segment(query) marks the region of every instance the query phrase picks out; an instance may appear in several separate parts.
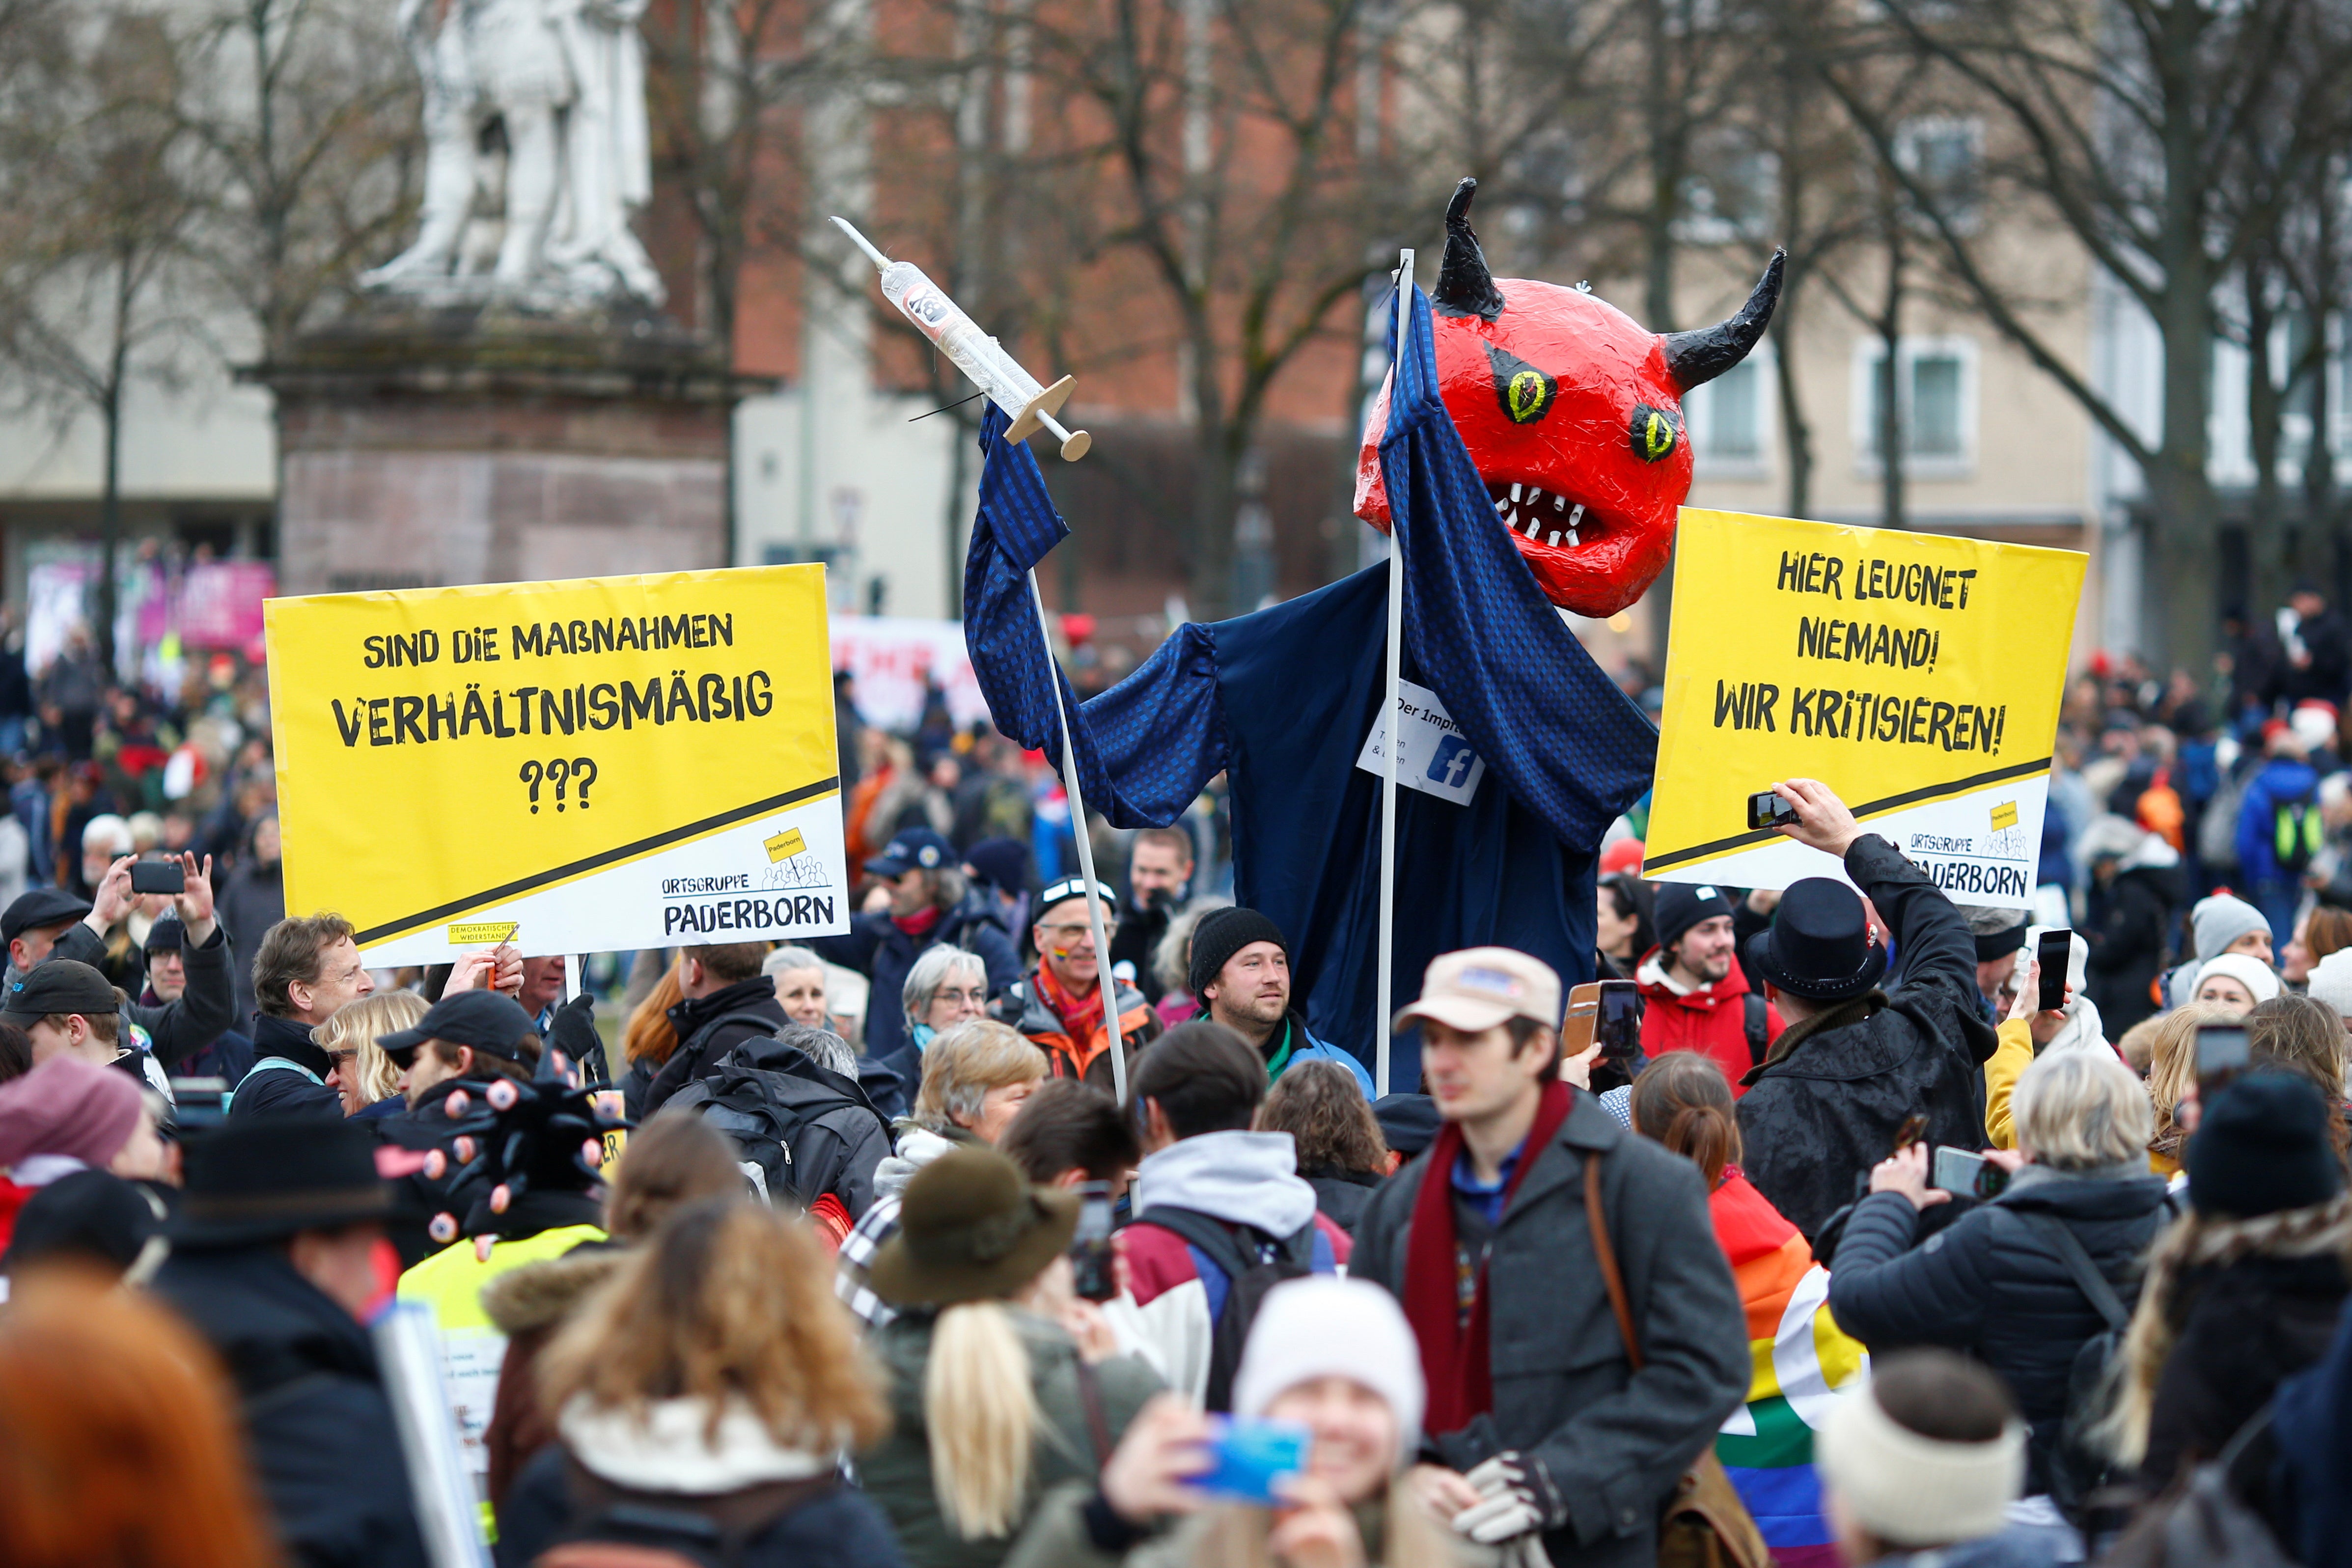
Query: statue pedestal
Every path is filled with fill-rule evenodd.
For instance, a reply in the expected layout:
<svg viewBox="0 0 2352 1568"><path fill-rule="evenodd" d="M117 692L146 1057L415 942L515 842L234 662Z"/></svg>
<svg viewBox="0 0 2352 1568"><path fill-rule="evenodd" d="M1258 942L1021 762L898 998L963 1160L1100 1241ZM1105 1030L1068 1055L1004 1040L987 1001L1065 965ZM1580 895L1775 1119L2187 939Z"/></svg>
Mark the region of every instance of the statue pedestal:
<svg viewBox="0 0 2352 1568"><path fill-rule="evenodd" d="M280 462L279 581L289 594L699 570L729 565L729 458L733 406L772 383L731 373L726 350L639 307L622 305L551 313L520 309L509 300L373 296L344 320L302 337L289 355L240 372L276 393Z"/></svg>

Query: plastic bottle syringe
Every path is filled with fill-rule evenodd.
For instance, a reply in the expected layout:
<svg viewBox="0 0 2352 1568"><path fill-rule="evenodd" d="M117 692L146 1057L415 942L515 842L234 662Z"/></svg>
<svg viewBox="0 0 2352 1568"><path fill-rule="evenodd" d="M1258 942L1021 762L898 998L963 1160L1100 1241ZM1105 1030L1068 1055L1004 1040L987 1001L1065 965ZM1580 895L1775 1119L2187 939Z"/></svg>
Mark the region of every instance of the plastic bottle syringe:
<svg viewBox="0 0 2352 1568"><path fill-rule="evenodd" d="M1091 438L1087 431L1067 431L1055 419L1075 383L1069 375L1044 388L913 263L889 260L847 221L835 215L831 220L877 266L883 293L907 318L1013 421L1005 438L1021 442L1042 426L1058 439L1064 460L1076 462L1090 449Z"/></svg>

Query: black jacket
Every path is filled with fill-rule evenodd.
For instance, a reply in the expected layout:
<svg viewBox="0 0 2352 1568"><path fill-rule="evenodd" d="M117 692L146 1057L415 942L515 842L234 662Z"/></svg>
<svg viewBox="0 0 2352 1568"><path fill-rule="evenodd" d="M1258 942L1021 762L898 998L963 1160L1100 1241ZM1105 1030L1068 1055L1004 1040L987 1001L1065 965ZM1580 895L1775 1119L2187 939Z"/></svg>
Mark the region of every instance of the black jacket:
<svg viewBox="0 0 2352 1568"><path fill-rule="evenodd" d="M2099 1178L2029 1166L2003 1196L1974 1208L1915 1248L1920 1212L1900 1193L1875 1193L1854 1206L1831 1262L1829 1307L1839 1326L1877 1354L1910 1346L1940 1346L1967 1353L2004 1379L2032 1430L2030 1493L2048 1491L2046 1462L2063 1427L2070 1374L2079 1347L2108 1326L2075 1282L2057 1246L2028 1214L2053 1215L2068 1226L2127 1308L2137 1299L2138 1260L2167 1218L2165 1182L2152 1176Z"/></svg>
<svg viewBox="0 0 2352 1568"><path fill-rule="evenodd" d="M1383 1177L1374 1173L1343 1170L1335 1166L1319 1166L1297 1173L1315 1189L1318 1210L1338 1226L1352 1232Z"/></svg>
<svg viewBox="0 0 2352 1568"><path fill-rule="evenodd" d="M677 1090L717 1066L740 1041L774 1033L791 1022L777 998L773 978L763 974L731 985L703 998L685 999L669 1009L667 1015L680 1043L644 1091L642 1114L648 1116L658 1111ZM748 1020L717 1023L731 1014L751 1015L772 1020L764 1030Z"/></svg>
<svg viewBox="0 0 2352 1568"><path fill-rule="evenodd" d="M322 1082L333 1065L327 1053L311 1040L309 1025L265 1014L256 1014L253 1034L257 1068L235 1086L228 1116L240 1122L266 1116L343 1117L343 1108L337 1091ZM259 1065L272 1056L299 1065L319 1081L282 1067Z"/></svg>
<svg viewBox="0 0 2352 1568"><path fill-rule="evenodd" d="M1109 946L1113 966L1124 961L1133 965L1134 984L1155 1007L1166 992L1152 967L1155 955L1171 922L1173 911L1181 902L1172 896L1143 906L1133 903L1131 894L1121 898L1118 912L1118 928Z"/></svg>
<svg viewBox="0 0 2352 1568"><path fill-rule="evenodd" d="M181 999L157 1007L129 1003L123 1010L126 1019L147 1031L156 1062L170 1071L211 1045L235 1020L233 950L224 926L217 925L210 939L201 946L182 946L186 988ZM100 968L106 956L105 942L84 923L75 923L58 937L50 956L72 959Z"/></svg>
<svg viewBox="0 0 2352 1568"><path fill-rule="evenodd" d="M919 956L934 946L961 946L982 958L992 997L1022 977L1017 945L1003 925L988 894L974 887L921 939L908 936L887 911L856 915L846 935L811 939L806 945L828 960L868 977L870 987L864 1028L866 1051L912 1082L919 1079L919 1059L908 1037L902 1006L906 978Z"/></svg>
<svg viewBox="0 0 2352 1568"><path fill-rule="evenodd" d="M215 913L236 952L245 956L234 967L236 1017L247 1017L258 1008L250 975L250 963L268 930L286 917L281 862L260 863L248 854L218 889Z"/></svg>
<svg viewBox="0 0 2352 1568"><path fill-rule="evenodd" d="M1761 1067L1750 1071L1737 1113L1746 1152L1741 1169L1772 1206L1811 1238L1832 1212L1853 1198L1857 1177L1891 1153L1900 1125L1914 1113L1928 1116L1926 1142L1973 1150L1985 1146L1983 1063L1996 1050L1995 1030L1983 1019L1973 940L1964 916L1885 839L1865 832L1847 852L1844 869L1892 926L1904 976L1889 995L1845 1004L1781 1031Z"/></svg>
<svg viewBox="0 0 2352 1568"><path fill-rule="evenodd" d="M1567 1121L1539 1151L1493 1234L1488 1264L1493 1415L1430 1441L1444 1463L1463 1472L1497 1450L1513 1449L1539 1458L1559 1490L1566 1514L1543 1538L1554 1568L1646 1568L1656 1561L1656 1516L1684 1471L1745 1398L1753 1371L1741 1301L1712 1225L1703 1177L1695 1165L1627 1132L1591 1094L1578 1092ZM1426 1150L1373 1193L1355 1230L1349 1274L1376 1282L1403 1300L1412 1210L1431 1156ZM1584 1199L1583 1163L1597 1153L1602 1160L1604 1212L1647 1364L1633 1373L1592 1252Z"/></svg>
<svg viewBox="0 0 2352 1568"><path fill-rule="evenodd" d="M2120 870L2110 883L2089 895L2093 916L2088 937L2087 993L2098 1009L2108 1039L2116 1039L2156 1010L2149 988L2165 963L2168 934L2181 900L2181 874L2178 865L2148 866Z"/></svg>
<svg viewBox="0 0 2352 1568"><path fill-rule="evenodd" d="M2248 1257L2221 1268L2184 1273L2176 1290L2173 1309L2179 1332L2156 1386L2142 1479L2151 1490L2161 1490L2191 1464L2217 1457L2242 1425L2270 1400L2282 1380L2316 1364L2326 1353L2351 1286L2337 1256L2294 1258Z"/></svg>
<svg viewBox="0 0 2352 1568"><path fill-rule="evenodd" d="M860 1492L837 1484L792 1507L744 1543L740 1555L731 1560L740 1568L901 1568L903 1559L880 1511ZM551 1445L524 1467L499 1512L495 1560L501 1568L523 1568L549 1548L566 1541L619 1539L615 1534L589 1532L589 1521L575 1504L567 1472L571 1461L560 1445ZM689 1508L695 1500L681 1496L677 1502Z"/></svg>
<svg viewBox="0 0 2352 1568"><path fill-rule="evenodd" d="M252 1458L265 1498L291 1560L308 1568L425 1568L425 1553L414 1521L415 1508L396 1430L366 1330L295 1271L282 1246L265 1244L249 1248L175 1251L157 1273L152 1289L210 1341L236 1383Z"/></svg>

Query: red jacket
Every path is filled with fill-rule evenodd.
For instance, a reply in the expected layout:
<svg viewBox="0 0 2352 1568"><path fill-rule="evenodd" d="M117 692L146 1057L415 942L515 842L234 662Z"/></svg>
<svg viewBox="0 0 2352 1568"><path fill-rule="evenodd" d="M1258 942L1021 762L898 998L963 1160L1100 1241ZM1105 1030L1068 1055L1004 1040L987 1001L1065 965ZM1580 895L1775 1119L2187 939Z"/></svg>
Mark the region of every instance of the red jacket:
<svg viewBox="0 0 2352 1568"><path fill-rule="evenodd" d="M1756 1060L1747 1030L1748 983L1736 956L1726 977L1707 988L1679 994L1662 982L1663 962L1655 947L1641 959L1635 978L1644 1000L1642 1049L1651 1061L1668 1051L1691 1051L1711 1057L1724 1069L1736 1098L1745 1092L1739 1082ZM1763 1042L1767 1049L1784 1026L1776 1009L1764 1008Z"/></svg>

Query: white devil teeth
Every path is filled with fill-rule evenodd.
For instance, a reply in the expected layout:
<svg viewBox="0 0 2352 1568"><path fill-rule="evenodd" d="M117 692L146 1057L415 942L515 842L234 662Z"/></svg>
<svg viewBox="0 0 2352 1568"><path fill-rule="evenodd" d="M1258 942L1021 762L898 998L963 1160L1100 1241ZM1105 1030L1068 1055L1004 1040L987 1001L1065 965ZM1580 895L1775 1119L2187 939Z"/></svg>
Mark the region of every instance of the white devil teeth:
<svg viewBox="0 0 2352 1568"><path fill-rule="evenodd" d="M1553 501L1553 507L1555 511L1565 510L1566 504L1564 497L1554 497Z"/></svg>
<svg viewBox="0 0 2352 1568"><path fill-rule="evenodd" d="M1499 515L1507 513L1510 504L1507 501L1498 499L1494 502L1494 509Z"/></svg>
<svg viewBox="0 0 2352 1568"><path fill-rule="evenodd" d="M1576 529L1571 528L1566 531L1569 541L1571 546L1581 545Z"/></svg>
<svg viewBox="0 0 2352 1568"><path fill-rule="evenodd" d="M1523 486L1519 483L1514 483L1511 487L1511 500L1515 503L1518 502L1522 497Z"/></svg>

